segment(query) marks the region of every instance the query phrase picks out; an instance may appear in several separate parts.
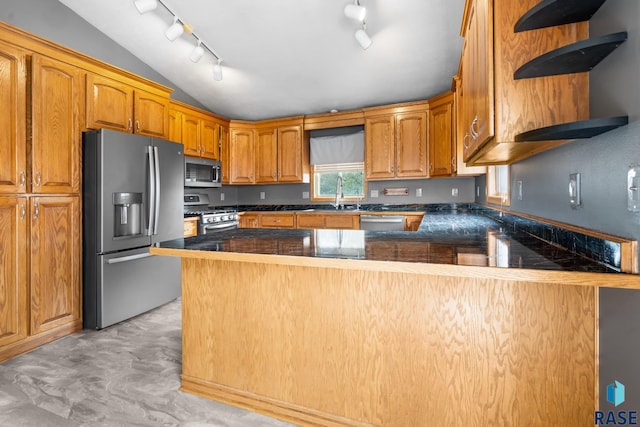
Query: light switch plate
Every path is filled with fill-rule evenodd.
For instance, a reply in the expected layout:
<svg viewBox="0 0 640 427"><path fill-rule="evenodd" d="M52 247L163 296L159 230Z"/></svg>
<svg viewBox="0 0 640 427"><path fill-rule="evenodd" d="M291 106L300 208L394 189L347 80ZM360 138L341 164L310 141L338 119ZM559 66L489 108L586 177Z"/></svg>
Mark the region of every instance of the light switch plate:
<svg viewBox="0 0 640 427"><path fill-rule="evenodd" d="M370 195L373 198L377 198L378 196L378 190L371 190Z"/></svg>
<svg viewBox="0 0 640 427"><path fill-rule="evenodd" d="M628 206L628 210L632 212L640 212L640 165L632 165L629 169L627 178Z"/></svg>
<svg viewBox="0 0 640 427"><path fill-rule="evenodd" d="M266 193L263 191L261 191L259 195L261 200L264 200L266 196Z"/></svg>
<svg viewBox="0 0 640 427"><path fill-rule="evenodd" d="M580 173L574 173L570 174L569 181L569 190L570 204L573 209L578 208L581 204L581 178Z"/></svg>
<svg viewBox="0 0 640 427"><path fill-rule="evenodd" d="M523 201L523 182L522 180L518 180L516 181L517 193L517 200L521 201L522 199Z"/></svg>

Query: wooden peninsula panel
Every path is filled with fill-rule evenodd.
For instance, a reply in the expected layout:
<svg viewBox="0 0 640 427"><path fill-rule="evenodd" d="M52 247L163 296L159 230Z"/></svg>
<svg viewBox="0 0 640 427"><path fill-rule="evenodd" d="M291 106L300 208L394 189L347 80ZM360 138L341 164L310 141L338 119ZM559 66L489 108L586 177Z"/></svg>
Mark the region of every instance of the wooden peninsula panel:
<svg viewBox="0 0 640 427"><path fill-rule="evenodd" d="M500 269L422 264L412 269L412 264L306 258L152 248L153 253L182 256L183 349L182 390L301 424L313 426L405 426L554 425L590 426L596 404L596 285L579 286L580 279L571 286L553 278L555 273L499 275Z"/></svg>

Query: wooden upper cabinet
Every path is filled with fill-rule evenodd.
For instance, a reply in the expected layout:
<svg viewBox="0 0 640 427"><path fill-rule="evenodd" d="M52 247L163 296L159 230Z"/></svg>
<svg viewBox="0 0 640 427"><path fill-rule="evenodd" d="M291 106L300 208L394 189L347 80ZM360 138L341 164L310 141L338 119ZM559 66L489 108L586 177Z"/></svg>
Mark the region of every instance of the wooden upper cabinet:
<svg viewBox="0 0 640 427"><path fill-rule="evenodd" d="M81 164L80 160L81 144L81 126L84 72L78 68L52 58L34 54L32 60L32 144L31 153L32 157L31 188L33 193L47 194L66 193L80 193Z"/></svg>
<svg viewBox="0 0 640 427"><path fill-rule="evenodd" d="M367 179L378 179L393 178L395 175L395 115L391 114L390 115L368 118L365 119L365 174Z"/></svg>
<svg viewBox="0 0 640 427"><path fill-rule="evenodd" d="M387 109L389 113L381 115L371 115L376 113L375 108L371 114L365 109L365 174L367 179L373 180L378 179L427 177L427 103L391 106Z"/></svg>
<svg viewBox="0 0 640 427"><path fill-rule="evenodd" d="M396 116L396 158L395 177L427 177L427 116L425 111L417 111L417 112L401 113Z"/></svg>
<svg viewBox="0 0 640 427"><path fill-rule="evenodd" d="M30 198L31 238L31 273L30 282L31 308L30 333L34 334L46 331L67 324L81 321L80 290L81 251L80 228L80 200L78 196L69 196L59 197L48 196Z"/></svg>
<svg viewBox="0 0 640 427"><path fill-rule="evenodd" d="M0 103L2 107L0 114L0 193L23 193L27 191L27 142L25 121L26 115L27 54L23 50L0 42Z"/></svg>
<svg viewBox="0 0 640 427"><path fill-rule="evenodd" d="M213 121L203 119L200 122L200 135L201 157L202 157L214 160L220 160L220 125Z"/></svg>
<svg viewBox="0 0 640 427"><path fill-rule="evenodd" d="M0 254L0 302L0 347L7 345L25 338L28 334L28 266L28 209L26 197L0 197ZM4 359L0 354L0 361Z"/></svg>
<svg viewBox="0 0 640 427"><path fill-rule="evenodd" d="M254 132L252 128L235 128L232 122L230 129L229 156L230 177L229 182L232 184L251 184L255 182L254 175L255 152L254 141Z"/></svg>
<svg viewBox="0 0 640 427"><path fill-rule="evenodd" d="M169 134L168 139L173 142L182 143L182 113L176 109L170 108L168 116L169 130Z"/></svg>
<svg viewBox="0 0 640 427"><path fill-rule="evenodd" d="M308 161L309 163L308 152L305 157L305 143L301 124L290 126L279 127L277 135L278 141L278 157L277 161L278 177L278 182L305 182L305 169L308 169Z"/></svg>
<svg viewBox="0 0 640 427"><path fill-rule="evenodd" d="M230 179L230 167L229 136L229 127L225 125L220 125L219 132L220 130L220 157L222 165L222 181L224 184L228 184Z"/></svg>
<svg viewBox="0 0 640 427"><path fill-rule="evenodd" d="M182 132L181 141L184 146L184 154L190 156L200 156L201 151L200 144L200 121L199 117L186 113L182 113L182 124L181 128Z"/></svg>
<svg viewBox="0 0 640 427"><path fill-rule="evenodd" d="M452 92L447 92L441 96L430 101L428 114L429 120L428 128L429 132L428 142L429 152L429 177L442 176L452 176L456 171L455 147L453 137L454 132L453 111L454 100Z"/></svg>
<svg viewBox="0 0 640 427"><path fill-rule="evenodd" d="M168 97L164 97L140 90L135 90L134 95L134 133L163 139L169 137L169 101Z"/></svg>
<svg viewBox="0 0 640 427"><path fill-rule="evenodd" d="M92 129L107 128L127 132L162 138L167 138L169 134L169 97L159 96L131 86L125 83L92 73L87 73L86 95L86 127Z"/></svg>
<svg viewBox="0 0 640 427"><path fill-rule="evenodd" d="M270 183L277 182L278 178L278 132L276 128L255 129L255 182L260 183Z"/></svg>

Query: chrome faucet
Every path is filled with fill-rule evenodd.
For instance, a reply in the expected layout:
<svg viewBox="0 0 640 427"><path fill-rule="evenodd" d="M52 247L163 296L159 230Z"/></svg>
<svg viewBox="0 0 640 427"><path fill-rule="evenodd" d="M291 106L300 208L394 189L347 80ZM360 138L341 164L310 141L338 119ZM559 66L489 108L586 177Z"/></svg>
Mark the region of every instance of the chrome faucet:
<svg viewBox="0 0 640 427"><path fill-rule="evenodd" d="M342 176L338 175L336 182L336 198L335 203L334 205L336 209L340 209L341 205L341 198L343 198L344 197L343 192L343 185Z"/></svg>

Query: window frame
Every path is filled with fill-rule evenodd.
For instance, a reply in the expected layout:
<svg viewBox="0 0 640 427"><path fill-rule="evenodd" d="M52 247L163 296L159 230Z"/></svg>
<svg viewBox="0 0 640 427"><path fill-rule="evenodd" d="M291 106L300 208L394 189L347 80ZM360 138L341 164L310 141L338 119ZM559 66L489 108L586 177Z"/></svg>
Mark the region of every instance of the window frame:
<svg viewBox="0 0 640 427"><path fill-rule="evenodd" d="M510 172L510 165L498 165L494 166L487 166L486 185L487 203L497 204L505 206L510 206L510 181L511 177ZM503 193L498 190L498 182L496 182L497 176L497 167L506 167L504 187L505 185L506 189Z"/></svg>
<svg viewBox="0 0 640 427"><path fill-rule="evenodd" d="M344 172L360 170L363 174L363 196L345 196L341 198L341 201L352 202L361 202L366 197L367 191L367 181L364 172L364 162L358 162L354 163L340 163L328 165L311 165L310 182L310 200L316 202L335 202L335 196L319 196L316 192L317 189L316 184L316 169L320 169L320 172Z"/></svg>

